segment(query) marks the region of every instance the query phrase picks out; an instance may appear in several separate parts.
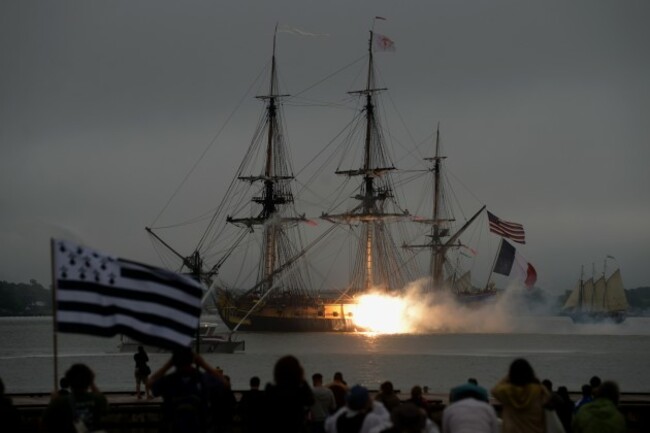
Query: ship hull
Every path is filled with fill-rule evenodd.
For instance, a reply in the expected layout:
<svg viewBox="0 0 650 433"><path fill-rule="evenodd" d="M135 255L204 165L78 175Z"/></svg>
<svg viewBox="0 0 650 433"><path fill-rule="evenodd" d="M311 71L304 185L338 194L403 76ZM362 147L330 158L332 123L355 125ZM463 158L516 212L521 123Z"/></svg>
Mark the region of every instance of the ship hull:
<svg viewBox="0 0 650 433"><path fill-rule="evenodd" d="M477 307L477 308L489 303L496 302L499 292L495 290L489 290L487 291L465 292L459 292L455 294L456 301L465 306L472 307Z"/></svg>
<svg viewBox="0 0 650 433"><path fill-rule="evenodd" d="M580 324L597 323L614 323L619 324L625 321L626 316L624 312L574 312L566 314L571 318L574 323Z"/></svg>
<svg viewBox="0 0 650 433"><path fill-rule="evenodd" d="M353 320L356 303L352 302L337 302L322 300L303 299L298 301L286 299L277 299L266 302L263 306L256 305L251 299L234 299L222 295L218 305L218 311L221 318L227 327L233 331L266 332L356 332L365 330L355 325Z"/></svg>
<svg viewBox="0 0 650 433"><path fill-rule="evenodd" d="M262 332L355 332L359 330L351 321L343 319L329 319L314 317L271 317L263 315L252 314L240 323L237 317L228 318L223 320L230 329L233 330L239 325L237 331Z"/></svg>

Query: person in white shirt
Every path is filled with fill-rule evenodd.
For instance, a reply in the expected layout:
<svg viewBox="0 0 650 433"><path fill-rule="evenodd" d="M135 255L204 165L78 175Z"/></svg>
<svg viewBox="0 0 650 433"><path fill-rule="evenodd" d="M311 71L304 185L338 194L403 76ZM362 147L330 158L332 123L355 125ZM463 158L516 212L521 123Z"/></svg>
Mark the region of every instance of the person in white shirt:
<svg viewBox="0 0 650 433"><path fill-rule="evenodd" d="M323 433L325 420L336 408L336 402L333 392L328 388L323 385L323 376L319 373L312 374L312 390L315 402L311 408L310 413L310 421L312 433Z"/></svg>
<svg viewBox="0 0 650 433"><path fill-rule="evenodd" d="M471 383L467 383L454 388L450 391L450 404L444 410L442 416L442 433L499 433L500 429L500 423L495 410L486 400L487 393L485 389Z"/></svg>
<svg viewBox="0 0 650 433"><path fill-rule="evenodd" d="M375 427L389 424L390 415L382 403L372 400L366 387L355 385L350 390L347 400L347 404L332 415L327 418L325 422L325 429L326 433L369 433Z"/></svg>

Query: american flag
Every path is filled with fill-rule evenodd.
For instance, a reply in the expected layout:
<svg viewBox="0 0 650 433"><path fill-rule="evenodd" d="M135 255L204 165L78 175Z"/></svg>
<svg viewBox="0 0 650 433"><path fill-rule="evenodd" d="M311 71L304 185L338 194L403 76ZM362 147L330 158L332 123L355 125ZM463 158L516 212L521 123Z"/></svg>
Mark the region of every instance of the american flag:
<svg viewBox="0 0 650 433"><path fill-rule="evenodd" d="M54 285L56 292L56 324L58 332L90 334L109 337L120 333L143 343L171 349L190 346L193 337L197 330L201 308L202 286L192 278L166 270L119 258L66 241L52 239Z"/></svg>
<svg viewBox="0 0 650 433"><path fill-rule="evenodd" d="M525 244L525 235L523 225L516 223L503 220L488 211L487 210L490 231L496 234L522 244Z"/></svg>

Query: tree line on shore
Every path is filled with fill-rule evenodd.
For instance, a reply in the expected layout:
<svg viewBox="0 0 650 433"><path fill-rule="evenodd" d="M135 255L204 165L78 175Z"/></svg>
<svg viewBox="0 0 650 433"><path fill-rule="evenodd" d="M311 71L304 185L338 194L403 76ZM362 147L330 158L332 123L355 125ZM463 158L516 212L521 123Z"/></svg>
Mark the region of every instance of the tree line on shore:
<svg viewBox="0 0 650 433"><path fill-rule="evenodd" d="M14 283L0 280L0 316L28 316L51 315L52 309L52 295L50 289L43 286L32 278L28 283ZM650 316L650 287L639 287L632 289L627 289L626 294L630 308L629 315L640 316ZM539 305L548 305L552 313L559 313L570 292L568 290L561 295L551 299L546 292L536 287L526 295L526 302L532 307Z"/></svg>

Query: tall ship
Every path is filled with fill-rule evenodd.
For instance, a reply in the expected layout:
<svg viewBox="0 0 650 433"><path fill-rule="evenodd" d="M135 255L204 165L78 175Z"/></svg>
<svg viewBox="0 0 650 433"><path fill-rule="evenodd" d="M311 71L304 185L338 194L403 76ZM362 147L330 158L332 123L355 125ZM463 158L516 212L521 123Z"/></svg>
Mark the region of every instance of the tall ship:
<svg viewBox="0 0 650 433"><path fill-rule="evenodd" d="M377 85L373 49L389 48L392 41L370 30L362 88L347 93L356 102L355 117L337 136L338 165L331 171L340 182L327 182L328 187L338 184L326 198L317 199L318 216L310 217L301 208L302 196L294 190L298 184L302 191L309 188L295 177L284 116L284 104L292 97L279 89L275 31L267 81L257 97L264 105L256 130L232 181L222 199L208 218L207 226L189 255L180 253L158 232L167 227L147 228L152 237L181 262L180 271L190 273L203 282L208 289L206 296L230 331L277 332L346 332L366 330L355 321L360 296L371 293L400 294L407 285L421 277L421 263L412 257L427 249L430 253L429 268L425 273L429 291L450 291L462 302L473 303L494 297L496 291L492 285L479 288L472 286L470 272L460 272L459 260L452 258L452 252L471 251L459 238L471 226L475 226L485 206L473 212L471 217L457 229L449 214L442 185L442 160L438 130L434 156L424 159L430 165L423 171L434 174L431 217L415 218L400 201L396 192L397 169L393 161L381 120L379 96L386 88ZM428 230L427 242L404 244L406 228L415 224ZM333 165L334 155L327 160Z"/></svg>
<svg viewBox="0 0 650 433"><path fill-rule="evenodd" d="M576 323L593 323L609 321L616 323L622 323L626 317L627 310L629 306L627 300L619 267L610 275L606 277L607 257L604 262L602 275L597 278L593 276L585 280L584 275L584 269L582 269L579 280L567 299L562 310L563 314L568 316Z"/></svg>

